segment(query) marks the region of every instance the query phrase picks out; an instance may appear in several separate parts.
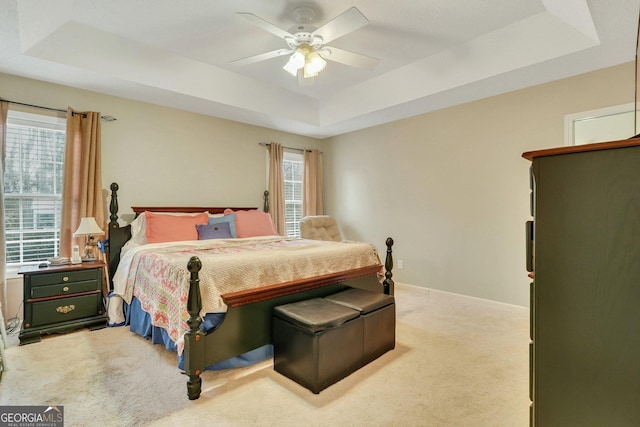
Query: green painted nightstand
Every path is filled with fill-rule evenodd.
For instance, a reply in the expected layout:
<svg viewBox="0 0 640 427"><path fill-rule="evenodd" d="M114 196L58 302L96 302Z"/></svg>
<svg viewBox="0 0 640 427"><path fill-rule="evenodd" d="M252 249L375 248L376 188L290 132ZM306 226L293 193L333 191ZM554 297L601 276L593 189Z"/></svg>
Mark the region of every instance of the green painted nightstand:
<svg viewBox="0 0 640 427"><path fill-rule="evenodd" d="M41 334L62 333L83 327L94 329L104 328L107 324L102 288L105 263L99 262L42 267L30 266L21 268L19 274L24 275L23 323L19 338L21 345L40 341Z"/></svg>

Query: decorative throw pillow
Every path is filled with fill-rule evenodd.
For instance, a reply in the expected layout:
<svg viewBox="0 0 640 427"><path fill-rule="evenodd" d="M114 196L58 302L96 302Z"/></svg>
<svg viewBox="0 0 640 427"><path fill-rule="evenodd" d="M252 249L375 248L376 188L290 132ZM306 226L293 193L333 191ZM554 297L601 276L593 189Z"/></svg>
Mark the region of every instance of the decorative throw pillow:
<svg viewBox="0 0 640 427"><path fill-rule="evenodd" d="M146 235L148 243L156 243L191 240L198 240L198 234L195 226L207 224L208 220L208 213L206 212L192 216L179 216L163 214L156 214L145 210L146 224Z"/></svg>
<svg viewBox="0 0 640 427"><path fill-rule="evenodd" d="M229 238L233 237L230 230L230 222L221 222L216 224L196 225L199 240Z"/></svg>
<svg viewBox="0 0 640 427"><path fill-rule="evenodd" d="M227 223L229 227L229 231L231 235L230 238L237 238L237 233L235 223L235 218L236 220L235 214L232 214L224 216L216 217L209 216L208 224L211 225Z"/></svg>
<svg viewBox="0 0 640 427"><path fill-rule="evenodd" d="M234 211L230 209L225 209L225 215L235 214L235 221L236 233L238 238L263 236L278 235L272 220L270 214L258 210Z"/></svg>

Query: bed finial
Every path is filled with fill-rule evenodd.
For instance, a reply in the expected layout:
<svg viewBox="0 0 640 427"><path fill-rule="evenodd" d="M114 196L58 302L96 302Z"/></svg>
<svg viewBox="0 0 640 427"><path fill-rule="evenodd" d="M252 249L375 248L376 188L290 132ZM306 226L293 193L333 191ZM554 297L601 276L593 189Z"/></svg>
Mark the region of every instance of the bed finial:
<svg viewBox="0 0 640 427"><path fill-rule="evenodd" d="M109 228L118 228L118 209L117 192L119 188L118 184L114 182L110 185L111 193L111 198L109 210L110 210L110 217Z"/></svg>
<svg viewBox="0 0 640 427"><path fill-rule="evenodd" d="M263 196L264 200L263 207L264 212L269 212L270 207L269 204L269 191L267 190L265 190Z"/></svg>
<svg viewBox="0 0 640 427"><path fill-rule="evenodd" d="M393 295L394 291L394 282L392 278L393 274L392 272L393 266L392 247L394 243L393 239L389 236L386 240L387 252L385 262L385 278L383 284L384 293Z"/></svg>
<svg viewBox="0 0 640 427"><path fill-rule="evenodd" d="M202 308L202 304L200 290L200 285L199 272L202 267L202 261L196 256L192 256L187 264L187 268L190 273L190 284L189 289L187 310L188 310L190 316L188 322L191 332L197 332L201 323L200 312Z"/></svg>

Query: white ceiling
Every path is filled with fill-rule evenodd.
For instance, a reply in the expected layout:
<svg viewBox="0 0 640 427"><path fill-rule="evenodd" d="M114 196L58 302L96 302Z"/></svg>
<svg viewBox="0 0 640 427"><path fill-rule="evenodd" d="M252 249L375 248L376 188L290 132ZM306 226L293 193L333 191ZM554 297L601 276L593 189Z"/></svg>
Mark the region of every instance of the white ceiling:
<svg viewBox="0 0 640 427"><path fill-rule="evenodd" d="M403 0L399 1L361 0L345 1L243 0L0 0L0 72L7 73L177 108L299 134L322 138L634 60L640 0ZM234 60L285 47L285 41L237 16L235 12L250 12L287 31L294 25L293 10L301 5L314 7L317 15L314 25L321 26L354 5L369 19L369 24L329 43L333 46L380 59L374 70L361 70L331 61L311 86L300 87L296 79L281 69L288 57L280 57L241 67L229 64Z"/></svg>

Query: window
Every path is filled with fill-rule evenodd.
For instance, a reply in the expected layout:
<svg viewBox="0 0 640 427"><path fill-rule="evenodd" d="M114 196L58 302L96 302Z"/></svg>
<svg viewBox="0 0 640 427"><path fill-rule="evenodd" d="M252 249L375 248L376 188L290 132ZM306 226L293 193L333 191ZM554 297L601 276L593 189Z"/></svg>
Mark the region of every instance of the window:
<svg viewBox="0 0 640 427"><path fill-rule="evenodd" d="M5 220L6 240L6 265L10 268L25 264L38 262L58 255L59 249L63 163L65 147L65 119L55 117L12 111L8 112L6 143L6 161L4 183Z"/></svg>
<svg viewBox="0 0 640 427"><path fill-rule="evenodd" d="M299 224L303 214L302 202L303 200L303 188L304 166L302 153L292 152L285 151L283 161L284 190L285 198L285 212L286 234L291 237L300 237Z"/></svg>

